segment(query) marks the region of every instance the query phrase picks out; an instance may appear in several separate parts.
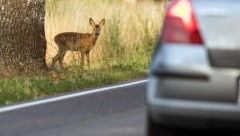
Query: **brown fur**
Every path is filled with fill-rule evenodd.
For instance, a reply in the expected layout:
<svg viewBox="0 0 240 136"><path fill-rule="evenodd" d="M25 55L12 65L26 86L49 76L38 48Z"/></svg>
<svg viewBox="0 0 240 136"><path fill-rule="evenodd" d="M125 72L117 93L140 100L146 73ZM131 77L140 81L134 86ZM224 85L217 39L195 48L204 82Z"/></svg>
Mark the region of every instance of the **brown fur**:
<svg viewBox="0 0 240 136"><path fill-rule="evenodd" d="M89 20L90 25L94 28L93 29L92 33L83 33L71 32L67 32L61 33L55 36L54 40L58 47L58 53L57 53L54 58L53 56L51 68L54 68L56 61L59 61L60 66L63 68L63 66L62 62L66 53L68 50L75 51L80 51L81 55L81 66L83 69L84 63L84 56L86 55L88 65L88 69L90 69L90 52L93 48L95 45L99 35L100 35L101 28L105 23L105 19L103 19L98 23L100 24L95 24L94 20L91 17Z"/></svg>

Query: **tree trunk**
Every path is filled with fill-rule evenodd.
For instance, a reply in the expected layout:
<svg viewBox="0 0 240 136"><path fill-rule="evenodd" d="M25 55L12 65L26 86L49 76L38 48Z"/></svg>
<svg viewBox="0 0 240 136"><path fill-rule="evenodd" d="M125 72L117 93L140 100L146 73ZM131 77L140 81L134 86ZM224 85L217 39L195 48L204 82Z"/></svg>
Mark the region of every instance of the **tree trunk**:
<svg viewBox="0 0 240 136"><path fill-rule="evenodd" d="M44 27L45 5L45 0L0 0L0 73L5 75L10 73L19 74L24 74L35 73L47 68L45 57L46 51L46 44Z"/></svg>

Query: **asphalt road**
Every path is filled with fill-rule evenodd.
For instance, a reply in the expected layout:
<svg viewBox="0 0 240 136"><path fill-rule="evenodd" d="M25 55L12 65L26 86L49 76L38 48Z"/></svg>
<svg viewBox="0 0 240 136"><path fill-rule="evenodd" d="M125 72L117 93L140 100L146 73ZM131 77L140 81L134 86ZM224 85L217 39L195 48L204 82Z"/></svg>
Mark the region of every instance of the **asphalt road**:
<svg viewBox="0 0 240 136"><path fill-rule="evenodd" d="M31 105L26 103L0 108L0 136L144 136L145 112L145 95L146 81L134 84L129 86L123 86L111 88L111 87L106 90L102 89L102 91L81 95L75 95L76 92L72 94L67 94L71 96L63 99L49 98L51 100L42 102L41 101ZM89 90L80 90L84 92Z"/></svg>

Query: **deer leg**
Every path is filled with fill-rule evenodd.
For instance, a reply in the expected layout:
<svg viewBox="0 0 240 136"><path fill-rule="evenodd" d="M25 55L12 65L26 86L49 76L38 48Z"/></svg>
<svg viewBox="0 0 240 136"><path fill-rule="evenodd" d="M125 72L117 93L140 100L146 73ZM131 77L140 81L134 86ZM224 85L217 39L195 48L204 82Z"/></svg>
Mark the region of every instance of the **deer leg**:
<svg viewBox="0 0 240 136"><path fill-rule="evenodd" d="M53 69L55 64L58 59L59 61L60 53L59 52L53 57L52 62L51 69Z"/></svg>
<svg viewBox="0 0 240 136"><path fill-rule="evenodd" d="M61 67L62 69L63 67L63 63L62 63L65 55L66 53L66 51L64 51L60 53L59 58L59 63Z"/></svg>
<svg viewBox="0 0 240 136"><path fill-rule="evenodd" d="M90 69L90 52L86 52L87 61L88 69L89 71Z"/></svg>
<svg viewBox="0 0 240 136"><path fill-rule="evenodd" d="M83 71L84 65L84 52L81 52L81 68Z"/></svg>

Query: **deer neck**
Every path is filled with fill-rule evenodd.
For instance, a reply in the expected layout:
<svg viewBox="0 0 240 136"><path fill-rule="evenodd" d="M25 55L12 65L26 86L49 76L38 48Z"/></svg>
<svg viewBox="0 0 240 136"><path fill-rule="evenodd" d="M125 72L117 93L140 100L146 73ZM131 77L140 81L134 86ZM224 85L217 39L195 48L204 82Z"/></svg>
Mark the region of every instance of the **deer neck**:
<svg viewBox="0 0 240 136"><path fill-rule="evenodd" d="M92 42L94 46L98 38L98 35L95 35L95 33L92 33L90 37L91 42L92 40Z"/></svg>

